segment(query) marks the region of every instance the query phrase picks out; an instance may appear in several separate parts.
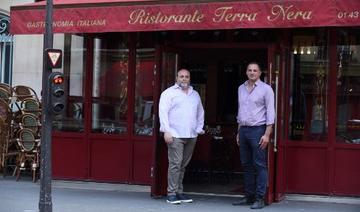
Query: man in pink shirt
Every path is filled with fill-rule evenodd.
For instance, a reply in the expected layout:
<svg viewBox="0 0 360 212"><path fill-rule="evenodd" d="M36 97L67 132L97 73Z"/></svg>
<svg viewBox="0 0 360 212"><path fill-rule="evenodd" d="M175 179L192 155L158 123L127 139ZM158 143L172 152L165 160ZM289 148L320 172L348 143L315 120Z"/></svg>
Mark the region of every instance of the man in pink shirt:
<svg viewBox="0 0 360 212"><path fill-rule="evenodd" d="M270 140L270 136L275 118L274 97L274 93L271 87L260 80L261 71L258 63L252 62L247 67L246 73L248 78L246 82L239 86L238 91L238 114L237 118L238 126L237 142L239 146L241 163L244 171L245 196L237 202L233 203L233 205L251 205L251 209L262 209L265 205L264 201L267 185L268 176L267 165L267 147Z"/></svg>
<svg viewBox="0 0 360 212"><path fill-rule="evenodd" d="M175 84L162 92L159 105L160 131L164 133L164 139L168 147L168 158L169 162L168 171L167 203L178 204L182 202L192 202L192 199L183 194L183 186L182 182L184 177L185 169L190 161L196 142L197 136L204 133L203 127L204 125L204 111L199 94L190 85L190 72L184 68L178 71Z"/></svg>

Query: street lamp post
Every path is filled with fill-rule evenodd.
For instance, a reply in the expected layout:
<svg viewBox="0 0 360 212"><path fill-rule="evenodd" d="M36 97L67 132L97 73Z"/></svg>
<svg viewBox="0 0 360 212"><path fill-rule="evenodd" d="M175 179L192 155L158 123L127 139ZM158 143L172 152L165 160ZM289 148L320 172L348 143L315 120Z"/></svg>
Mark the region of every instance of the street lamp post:
<svg viewBox="0 0 360 212"><path fill-rule="evenodd" d="M52 71L52 69L47 62L47 58L46 49L53 49L53 25L52 27L53 19L53 0L46 0L46 12L45 29L43 51L43 63L42 86L42 113L41 144L41 150L40 173L41 173L40 180L40 188L39 211L42 212L52 212L51 182L52 178L51 153L51 145L52 137L51 139L52 125L52 117L47 108L49 105L49 89L48 78Z"/></svg>

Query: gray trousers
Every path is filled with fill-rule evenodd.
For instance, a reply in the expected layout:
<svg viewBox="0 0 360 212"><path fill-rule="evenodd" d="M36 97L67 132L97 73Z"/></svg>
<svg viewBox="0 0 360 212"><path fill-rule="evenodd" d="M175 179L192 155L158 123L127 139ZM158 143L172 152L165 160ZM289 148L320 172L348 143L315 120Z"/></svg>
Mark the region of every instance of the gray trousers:
<svg viewBox="0 0 360 212"><path fill-rule="evenodd" d="M168 184L167 191L168 195L173 195L177 193L183 193L183 180L186 167L190 161L194 150L197 138L174 138L173 142L167 145L168 147L168 159L169 163L168 170Z"/></svg>

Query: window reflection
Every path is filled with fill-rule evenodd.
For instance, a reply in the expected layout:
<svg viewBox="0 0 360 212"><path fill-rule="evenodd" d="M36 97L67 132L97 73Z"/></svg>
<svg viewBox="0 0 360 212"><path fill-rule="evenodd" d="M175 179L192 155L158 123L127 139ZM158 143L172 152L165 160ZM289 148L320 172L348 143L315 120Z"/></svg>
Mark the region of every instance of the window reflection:
<svg viewBox="0 0 360 212"><path fill-rule="evenodd" d="M84 99L84 83L86 50L85 47L85 41L83 36L75 35L65 34L64 39L64 67L65 83L69 84L66 86L65 95L67 95L67 101L66 112L62 114L55 116L53 122L53 129L58 131L79 132L84 132L84 109L83 105Z"/></svg>
<svg viewBox="0 0 360 212"><path fill-rule="evenodd" d="M292 54L291 80L290 87L290 118L289 139L293 140L316 141L325 141L327 133L328 122L327 109L328 83L328 71L327 46L327 38L324 30L312 35L294 35L293 40L294 48Z"/></svg>
<svg viewBox="0 0 360 212"><path fill-rule="evenodd" d="M341 30L339 34L339 39L337 49L338 60L337 77L337 126L336 130L337 138L337 142L343 142L356 144L360 144L360 112L359 108L360 102L360 43L359 39L360 33L350 32L352 31Z"/></svg>
<svg viewBox="0 0 360 212"><path fill-rule="evenodd" d="M162 69L161 84L161 91L163 91L169 87L173 85L174 85L177 71L178 69L178 54L173 52L164 52L163 55L162 60L162 64L161 71Z"/></svg>
<svg viewBox="0 0 360 212"><path fill-rule="evenodd" d="M136 57L136 73L135 108L135 114L134 133L137 135L144 135L149 136L153 135L154 121L154 116L153 114L154 110L153 106L154 90L154 77L155 55L155 49L138 49Z"/></svg>
<svg viewBox="0 0 360 212"><path fill-rule="evenodd" d="M107 134L119 134L127 132L127 94L128 72L128 50L126 47L126 36L123 34L113 34L113 33L104 38L96 38L94 41L94 60L92 99L92 132L95 132Z"/></svg>

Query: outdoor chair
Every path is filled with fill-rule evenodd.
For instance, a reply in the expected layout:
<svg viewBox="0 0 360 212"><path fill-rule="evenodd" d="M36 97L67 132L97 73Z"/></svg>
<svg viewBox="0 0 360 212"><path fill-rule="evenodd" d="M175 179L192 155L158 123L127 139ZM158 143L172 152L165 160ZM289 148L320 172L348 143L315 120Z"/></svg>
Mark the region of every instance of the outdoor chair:
<svg viewBox="0 0 360 212"><path fill-rule="evenodd" d="M41 125L39 120L37 116L31 113L26 113L21 116L21 121L19 124L20 129L30 129L34 134L36 138L40 137L40 131Z"/></svg>
<svg viewBox="0 0 360 212"><path fill-rule="evenodd" d="M0 120L0 166L0 170L2 170L4 166L4 160L3 155L5 151L4 150L6 143L6 139L8 139L7 130L7 126L6 126L4 121L1 117Z"/></svg>
<svg viewBox="0 0 360 212"><path fill-rule="evenodd" d="M36 92L31 88L27 86L19 85L14 87L13 88L13 96L17 98L20 102L27 98L31 98L31 97L35 99L39 102L39 99L36 93Z"/></svg>
<svg viewBox="0 0 360 212"><path fill-rule="evenodd" d="M5 100L1 99L0 100L0 116L4 121L6 123L10 124L12 119L12 113L10 108L8 104Z"/></svg>
<svg viewBox="0 0 360 212"><path fill-rule="evenodd" d="M0 83L0 88L2 88L6 90L11 96L12 94L12 89L10 85L5 83Z"/></svg>
<svg viewBox="0 0 360 212"><path fill-rule="evenodd" d="M21 108L23 114L26 113L31 113L35 115L36 117L40 119L41 114L41 110L40 103L37 99L31 98L25 98L21 103L20 109Z"/></svg>
<svg viewBox="0 0 360 212"><path fill-rule="evenodd" d="M12 139L10 137L10 131L11 126L7 123L0 116L0 147L1 147L0 151L1 168L3 172L3 174L4 178L11 167L13 170L13 176L16 170L16 162L18 158L19 153L18 148L16 142Z"/></svg>
<svg viewBox="0 0 360 212"><path fill-rule="evenodd" d="M2 118L6 125L7 126L9 127L8 133L8 137L9 139L13 138L14 134L18 127L17 124L18 121L16 120L19 116L20 115L16 112L13 112L11 108L7 102L2 99L0 99L0 118Z"/></svg>
<svg viewBox="0 0 360 212"><path fill-rule="evenodd" d="M8 105L11 101L11 95L12 95L10 91L5 88L1 87L0 88L0 99L1 99L8 103Z"/></svg>
<svg viewBox="0 0 360 212"><path fill-rule="evenodd" d="M17 166L17 173L16 180L19 180L22 171L24 171L27 169L31 169L33 182L36 182L37 178L37 173L39 165L39 157L40 143L40 139L36 139L32 130L26 128L22 128L18 133L18 139L16 139L17 142L20 149L20 154Z"/></svg>

